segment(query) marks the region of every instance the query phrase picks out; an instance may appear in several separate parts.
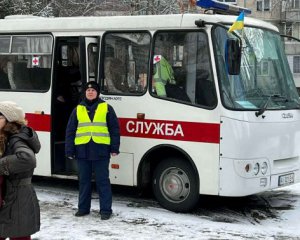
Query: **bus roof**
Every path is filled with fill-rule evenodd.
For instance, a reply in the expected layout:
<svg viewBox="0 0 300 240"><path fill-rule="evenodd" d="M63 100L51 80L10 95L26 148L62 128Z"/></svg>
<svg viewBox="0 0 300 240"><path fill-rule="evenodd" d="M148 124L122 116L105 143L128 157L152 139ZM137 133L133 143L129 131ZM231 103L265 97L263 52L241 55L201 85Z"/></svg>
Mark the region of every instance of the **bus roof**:
<svg viewBox="0 0 300 240"><path fill-rule="evenodd" d="M150 15L128 16L115 16L97 17L93 16L87 17L67 17L49 18L29 16L9 16L8 18L0 20L0 33L48 32L78 32L82 31L89 32L103 30L103 31L110 30L155 30L159 29L186 28L196 28L195 21L200 19L209 22L216 22L228 24L232 24L236 20L236 16L221 15L213 14L175 14L173 15ZM279 31L274 25L254 18L245 17L245 25L250 25L270 29L275 31Z"/></svg>

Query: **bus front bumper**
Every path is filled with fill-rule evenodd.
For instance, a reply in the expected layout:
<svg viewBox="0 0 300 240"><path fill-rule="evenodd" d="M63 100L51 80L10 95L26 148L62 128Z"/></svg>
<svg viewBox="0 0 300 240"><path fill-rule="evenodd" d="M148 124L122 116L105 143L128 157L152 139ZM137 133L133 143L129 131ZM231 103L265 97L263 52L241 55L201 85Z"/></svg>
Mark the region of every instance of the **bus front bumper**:
<svg viewBox="0 0 300 240"><path fill-rule="evenodd" d="M300 182L300 175L299 164L294 164L288 166L290 167L283 168L282 167L280 171L273 168L273 173L271 173L270 167L270 163L265 159L259 159L241 160L225 158L220 159L220 164L219 195L222 196L246 196L277 188L286 186L294 184ZM262 166L264 162L268 162L268 168L264 175L260 168L257 173L256 165L258 162L258 166ZM295 159L295 163L299 162L297 157L297 162Z"/></svg>

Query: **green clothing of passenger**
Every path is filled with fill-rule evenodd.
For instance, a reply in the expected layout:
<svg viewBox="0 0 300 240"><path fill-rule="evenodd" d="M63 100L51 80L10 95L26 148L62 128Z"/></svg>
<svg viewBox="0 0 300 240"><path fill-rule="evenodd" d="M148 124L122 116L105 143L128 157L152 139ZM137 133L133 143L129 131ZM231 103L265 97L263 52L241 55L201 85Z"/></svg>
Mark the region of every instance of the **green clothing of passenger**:
<svg viewBox="0 0 300 240"><path fill-rule="evenodd" d="M171 66L165 58L160 55L155 55L154 58L154 71L155 73L153 77L154 78L154 82L157 95L159 96L166 97L166 93L165 86L167 83L172 84L176 84L175 77L174 79L174 74L173 70Z"/></svg>

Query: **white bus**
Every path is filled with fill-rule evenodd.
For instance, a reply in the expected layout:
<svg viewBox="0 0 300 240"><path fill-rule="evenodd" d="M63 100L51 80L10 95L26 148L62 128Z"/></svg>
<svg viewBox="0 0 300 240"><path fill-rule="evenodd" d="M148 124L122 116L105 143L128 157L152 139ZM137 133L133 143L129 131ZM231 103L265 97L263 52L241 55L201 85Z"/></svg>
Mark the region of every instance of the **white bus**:
<svg viewBox="0 0 300 240"><path fill-rule="evenodd" d="M42 144L35 175L64 178L76 178L76 164L64 160L64 137L66 122L72 109L80 99L80 87L87 81L97 80L101 87L101 97L114 107L119 119L121 130L120 155L111 159L110 177L112 184L131 186L152 190L159 203L167 209L179 212L187 212L197 205L199 194L226 196L245 196L299 182L300 121L299 100L277 28L270 24L247 16L242 36L240 32L228 33L228 29L237 17L218 14L177 14L179 15L54 18L15 16L0 20L0 100L14 100L24 108L30 126L37 131ZM157 94L155 78L165 73L168 64L168 80L165 84L165 94Z"/></svg>

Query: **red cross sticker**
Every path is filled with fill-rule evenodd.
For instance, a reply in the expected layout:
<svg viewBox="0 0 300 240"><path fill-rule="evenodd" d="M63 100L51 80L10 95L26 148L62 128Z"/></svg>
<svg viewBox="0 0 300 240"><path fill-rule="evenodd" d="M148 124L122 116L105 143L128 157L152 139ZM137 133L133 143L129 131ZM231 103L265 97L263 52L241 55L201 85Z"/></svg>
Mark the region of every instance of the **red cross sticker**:
<svg viewBox="0 0 300 240"><path fill-rule="evenodd" d="M161 60L161 55L154 55L154 59L153 63L155 64Z"/></svg>
<svg viewBox="0 0 300 240"><path fill-rule="evenodd" d="M39 66L39 58L41 57L36 57L36 56L32 58L32 66Z"/></svg>

